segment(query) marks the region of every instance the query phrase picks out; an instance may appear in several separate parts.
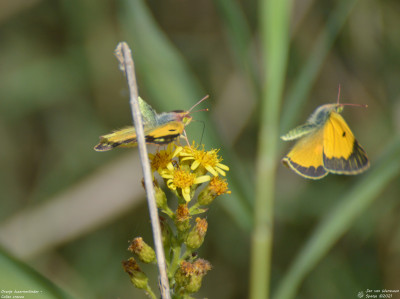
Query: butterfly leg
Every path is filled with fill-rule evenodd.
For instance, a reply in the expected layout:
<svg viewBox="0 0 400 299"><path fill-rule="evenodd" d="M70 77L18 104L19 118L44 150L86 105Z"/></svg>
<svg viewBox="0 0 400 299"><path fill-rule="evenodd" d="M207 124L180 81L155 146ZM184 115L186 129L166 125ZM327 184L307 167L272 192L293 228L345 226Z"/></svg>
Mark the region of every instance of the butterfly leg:
<svg viewBox="0 0 400 299"><path fill-rule="evenodd" d="M180 136L184 136L183 137L186 141L189 148L190 146L190 144L185 130L183 130L183 134Z"/></svg>

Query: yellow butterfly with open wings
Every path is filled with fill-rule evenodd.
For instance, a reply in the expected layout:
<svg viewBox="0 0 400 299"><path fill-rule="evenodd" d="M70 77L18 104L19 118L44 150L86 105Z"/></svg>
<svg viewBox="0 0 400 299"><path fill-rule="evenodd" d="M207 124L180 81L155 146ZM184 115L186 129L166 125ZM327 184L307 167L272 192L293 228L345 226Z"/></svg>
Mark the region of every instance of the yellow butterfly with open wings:
<svg viewBox="0 0 400 299"><path fill-rule="evenodd" d="M280 138L287 141L299 139L287 155L281 160L284 164L303 177L311 179L320 179L330 173L349 175L355 175L366 171L369 167L369 160L364 150L357 141L349 127L343 118L340 114L345 106L354 104L339 104L339 95L337 104L327 104L318 107L304 124L290 131L285 135Z"/></svg>

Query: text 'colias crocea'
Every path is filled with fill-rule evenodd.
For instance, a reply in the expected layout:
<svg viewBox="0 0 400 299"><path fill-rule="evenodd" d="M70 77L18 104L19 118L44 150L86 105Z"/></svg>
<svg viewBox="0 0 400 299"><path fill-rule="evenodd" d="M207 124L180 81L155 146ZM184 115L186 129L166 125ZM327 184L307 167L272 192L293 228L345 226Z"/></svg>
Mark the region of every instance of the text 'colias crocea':
<svg viewBox="0 0 400 299"><path fill-rule="evenodd" d="M179 110L168 112L164 112L159 114L148 104L142 99L138 97L140 111L142 116L146 143L151 144L164 145L172 142L184 133L185 126L189 124L192 119L190 113L192 109L203 101L209 97L207 95L197 103L188 111ZM106 135L100 136L100 142L93 148L97 151L107 151L117 147L133 147L137 146L137 138L135 129L132 125L128 127L113 131L112 133Z"/></svg>

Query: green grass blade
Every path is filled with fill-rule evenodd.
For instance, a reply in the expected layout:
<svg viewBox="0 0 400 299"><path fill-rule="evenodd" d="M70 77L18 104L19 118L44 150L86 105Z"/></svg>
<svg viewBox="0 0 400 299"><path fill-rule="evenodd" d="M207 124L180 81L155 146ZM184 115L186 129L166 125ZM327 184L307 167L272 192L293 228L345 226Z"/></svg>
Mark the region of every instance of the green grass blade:
<svg viewBox="0 0 400 299"><path fill-rule="evenodd" d="M337 7L328 20L326 25L317 39L313 49L308 60L288 93L287 99L284 106L283 113L280 125L281 133L286 133L295 123L300 115L299 112L307 99L307 96L331 48L340 31L343 27L357 1L358 0L345 0L339 2ZM339 82L334 82L334 84L341 83Z"/></svg>
<svg viewBox="0 0 400 299"><path fill-rule="evenodd" d="M251 31L242 9L236 1L226 0L213 0L226 29L228 40L233 53L234 58L237 64L244 72L252 88L254 95L258 96L260 92L258 71L255 63L251 58L254 56L251 50L252 40Z"/></svg>
<svg viewBox="0 0 400 299"><path fill-rule="evenodd" d="M250 298L268 298L271 264L274 201L275 195L275 180L277 160L277 145L279 138L279 110L285 79L289 45L289 28L291 5L291 0L271 1L260 1L260 24L262 45L265 56L263 68L265 72L265 80L263 84L263 98L261 104L261 117L257 163L256 197L254 210L255 224L252 239L251 265L250 276Z"/></svg>
<svg viewBox="0 0 400 299"><path fill-rule="evenodd" d="M130 1L121 1L122 6L120 14L120 19L125 32L124 36L129 37L126 41L130 44L135 61L138 77L138 82L143 84L141 88L139 83L139 94L141 89L145 89L150 95L152 100L157 102L157 108L163 111L167 111L174 107L190 107L190 103L193 103L204 96L201 86L194 78L183 59L155 22L151 15L149 10L146 5L142 0L134 0Z"/></svg>
<svg viewBox="0 0 400 299"><path fill-rule="evenodd" d="M2 289L2 298L15 298L12 296L22 296L20 298L34 298L53 299L74 298L68 294L46 278L25 264L12 257L1 248L0 249L0 285ZM38 293L15 293L18 291L33 291ZM14 293L3 293L6 291L11 291ZM7 294L11 297L6 297Z"/></svg>
<svg viewBox="0 0 400 299"><path fill-rule="evenodd" d="M382 154L380 161L375 164L369 171L343 198L334 211L326 218L322 221L308 241L279 285L275 294L274 299L285 299L294 298L297 290L306 276L328 252L343 234L350 229L352 225L357 219L371 204L393 179L400 175L400 141L398 137L388 148L386 152Z"/></svg>

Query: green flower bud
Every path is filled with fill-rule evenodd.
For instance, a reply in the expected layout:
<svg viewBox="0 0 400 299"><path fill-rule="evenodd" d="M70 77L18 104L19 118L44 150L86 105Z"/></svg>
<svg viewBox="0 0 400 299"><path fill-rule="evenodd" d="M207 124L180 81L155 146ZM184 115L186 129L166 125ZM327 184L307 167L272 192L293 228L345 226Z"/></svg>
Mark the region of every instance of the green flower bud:
<svg viewBox="0 0 400 299"><path fill-rule="evenodd" d="M147 289L148 287L148 279L144 272L142 272L140 268L136 262L134 258L131 258L127 260L122 262L123 267L125 271L129 274L131 281L135 287L139 288L140 289Z"/></svg>
<svg viewBox="0 0 400 299"><path fill-rule="evenodd" d="M180 204L177 209L176 214L175 212L175 217L174 221L177 228L179 232L186 232L190 227L190 215L189 210L187 206L187 204Z"/></svg>
<svg viewBox="0 0 400 299"><path fill-rule="evenodd" d="M145 243L141 237L138 237L133 240L128 248L128 250L136 254L141 261L145 263L150 263L155 261L156 259L155 251L148 245Z"/></svg>
<svg viewBox="0 0 400 299"><path fill-rule="evenodd" d="M176 272L174 277L176 282L178 286L184 288L186 292L191 293L197 292L201 286L202 279L207 272L211 269L211 265L207 260L199 259L192 263L187 261L182 261L179 268Z"/></svg>
<svg viewBox="0 0 400 299"><path fill-rule="evenodd" d="M156 204L158 208L163 209L167 209L167 198L165 192L158 186L154 186L155 194Z"/></svg>
<svg viewBox="0 0 400 299"><path fill-rule="evenodd" d="M198 203L201 205L210 205L215 198L216 198L216 194L213 192L207 187L201 191L198 196Z"/></svg>
<svg viewBox="0 0 400 299"><path fill-rule="evenodd" d="M199 248L202 244L204 240L205 235L207 231L208 224L206 220L207 219L196 218L196 224L194 228L190 231L186 239L185 245L186 244L190 249L195 249Z"/></svg>
<svg viewBox="0 0 400 299"><path fill-rule="evenodd" d="M184 287L189 284L190 280L190 277L185 275L179 268L175 273L174 278L177 286L182 287Z"/></svg>
<svg viewBox="0 0 400 299"><path fill-rule="evenodd" d="M225 194L229 194L232 192L228 190L228 185L226 181L226 180L220 178L220 177L216 176L211 179L208 185L205 189L201 191L198 197L198 203L201 205L210 205L215 198L220 195Z"/></svg>
<svg viewBox="0 0 400 299"><path fill-rule="evenodd" d="M198 292L201 286L202 281L203 277L204 276L199 275L195 275L191 277L190 282L186 285L184 289L189 293L193 293Z"/></svg>

